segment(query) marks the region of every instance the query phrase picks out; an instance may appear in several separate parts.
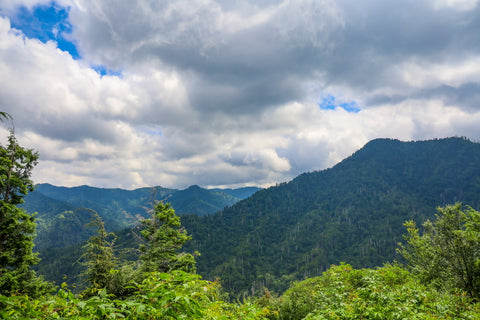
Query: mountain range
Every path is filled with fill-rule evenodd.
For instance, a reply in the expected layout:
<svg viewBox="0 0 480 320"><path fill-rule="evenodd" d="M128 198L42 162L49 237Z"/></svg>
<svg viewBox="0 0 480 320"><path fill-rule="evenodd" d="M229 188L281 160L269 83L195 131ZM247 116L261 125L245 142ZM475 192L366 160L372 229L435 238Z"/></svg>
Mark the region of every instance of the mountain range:
<svg viewBox="0 0 480 320"><path fill-rule="evenodd" d="M81 226L90 209L80 209L86 207L98 211L111 230L118 230L135 223L146 211L153 199L169 201L181 216L182 224L193 238L185 247L188 252L198 251L202 254L197 258L197 270L205 279L219 278L224 288L234 294L256 294L265 287L277 292L283 291L291 281L319 275L333 264L347 262L356 267L373 267L399 259L395 249L405 233L404 222L413 219L419 224L434 217L438 206L460 202L478 209L480 205L480 144L464 138L453 138L406 142L390 139L374 139L350 156L331 168L302 174L292 180L267 189L258 190L232 205L206 205L201 207L215 207L216 213L196 215L182 209L189 207L188 202L174 202L176 193L162 188L146 191L138 190L129 197L121 190L106 190L80 186L78 190L60 190L63 196L54 195L58 187L40 185L35 192L28 196L25 206L30 212L38 210L39 238L54 227L61 231L63 219L76 222L71 225ZM67 273L75 259L66 255L79 256L81 239L75 238L76 247L53 248L47 251L44 243L41 252L44 265L39 265L40 273L55 269L57 273L48 274L47 278L59 278L58 273ZM136 247L133 235L138 233L138 227L117 232L119 248ZM204 203L205 189L194 186L187 194L199 203ZM42 197L49 197L56 201L42 202ZM220 191L225 199L234 194ZM81 197L72 191L84 190ZM40 213L42 205L48 209Z"/></svg>
<svg viewBox="0 0 480 320"><path fill-rule="evenodd" d="M162 201L171 203L178 215L191 214L202 216L212 214L249 196L260 189L255 187L248 187L236 189L205 189L195 185L183 190L171 189L159 187L143 188L132 190L98 188L87 186L71 187L73 188L54 186L50 184L37 184L34 191L25 197L25 203L21 206L29 212L36 212L37 234L35 242L37 250L43 250L49 248L58 248L79 243L89 238L94 233L85 225L90 221L93 211L97 212L103 220L108 231L114 231L132 227L139 224L140 220L148 217L155 201Z"/></svg>

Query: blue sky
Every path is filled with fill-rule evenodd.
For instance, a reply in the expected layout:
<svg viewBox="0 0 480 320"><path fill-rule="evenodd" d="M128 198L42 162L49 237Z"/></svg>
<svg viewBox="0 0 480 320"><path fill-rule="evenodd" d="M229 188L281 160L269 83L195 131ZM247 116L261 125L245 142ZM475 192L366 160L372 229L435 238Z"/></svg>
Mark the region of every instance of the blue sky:
<svg viewBox="0 0 480 320"><path fill-rule="evenodd" d="M358 113L361 110L359 106L355 101L345 102L340 102L335 96L331 95L327 95L321 99L320 104L319 102L319 107L324 110L334 110L339 107L343 109L348 112Z"/></svg>
<svg viewBox="0 0 480 320"><path fill-rule="evenodd" d="M73 35L72 36L73 27L69 19L69 14L70 8L63 6L55 2L51 2L47 4L37 4L30 8L23 6L16 7L15 13L11 17L11 23L12 27L22 31L25 37L37 39L43 42L51 41L55 41L59 49L67 52L71 55L73 59L78 60L82 58ZM106 75L121 76L121 70L109 70L106 66L92 63L91 68L101 75Z"/></svg>
<svg viewBox="0 0 480 320"><path fill-rule="evenodd" d="M14 116L16 133L21 143L38 151L41 157L34 174L34 181L68 186L83 185L131 188L156 185L179 188L195 185L216 187L267 186L288 180L303 172L331 167L360 148L371 139L382 137L412 140L459 136L480 140L480 0L419 0L411 3L392 0L298 0L294 1L166 0L119 1L112 5L109 1L89 0L3 0L0 5L0 109ZM0 136L6 135L6 128L0 128Z"/></svg>
<svg viewBox="0 0 480 320"><path fill-rule="evenodd" d="M40 4L30 8L23 6L18 7L15 15L11 17L11 23L13 27L22 31L26 37L39 39L43 42L51 40L56 41L59 49L69 52L74 59L79 59L80 55L75 43L72 38L72 26L69 20L69 7L62 7L54 2L47 4Z"/></svg>

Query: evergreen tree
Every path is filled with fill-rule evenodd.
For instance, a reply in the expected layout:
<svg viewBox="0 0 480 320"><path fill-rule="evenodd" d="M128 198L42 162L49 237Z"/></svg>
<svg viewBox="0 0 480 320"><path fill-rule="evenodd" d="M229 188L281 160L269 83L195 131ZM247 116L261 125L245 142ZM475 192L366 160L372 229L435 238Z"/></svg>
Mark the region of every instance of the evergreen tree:
<svg viewBox="0 0 480 320"><path fill-rule="evenodd" d="M168 272L174 270L195 271L195 261L193 255L186 253L179 253L179 251L186 241L191 239L184 228L181 227L180 218L176 215L174 210L169 203L165 204L161 202L154 207L154 211L151 219L147 219L143 221L145 229L141 231L147 243L140 247L142 264L141 272Z"/></svg>
<svg viewBox="0 0 480 320"><path fill-rule="evenodd" d="M106 288L110 289L113 285L113 271L117 266L117 260L114 254L113 247L115 240L115 234L111 233L107 233L104 224L99 215L95 212L90 223L88 225L97 228L97 234L91 237L84 246L85 252L83 256L86 260L85 264L87 268L84 274L93 288Z"/></svg>
<svg viewBox="0 0 480 320"><path fill-rule="evenodd" d="M0 112L0 122L4 122L3 121L8 119L12 120L13 119L11 115L9 113L5 112Z"/></svg>
<svg viewBox="0 0 480 320"><path fill-rule="evenodd" d="M30 268L39 261L37 254L33 253L33 240L35 236L35 228L34 217L17 206L23 202L23 198L29 191L33 191L34 184L30 178L32 170L37 163L38 155L34 150L22 148L18 143L12 130L6 146L0 145L0 294L7 295L17 292L23 292L33 294L41 290L42 282Z"/></svg>

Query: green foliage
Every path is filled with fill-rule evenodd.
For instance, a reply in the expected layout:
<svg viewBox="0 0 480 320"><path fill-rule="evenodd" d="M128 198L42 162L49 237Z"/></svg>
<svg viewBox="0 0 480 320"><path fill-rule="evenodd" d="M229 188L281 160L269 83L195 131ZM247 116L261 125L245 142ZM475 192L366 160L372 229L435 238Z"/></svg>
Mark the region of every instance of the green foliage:
<svg viewBox="0 0 480 320"><path fill-rule="evenodd" d="M218 190L205 189L195 185L186 189L175 192L168 200L175 209L175 210L178 215L193 214L198 216L202 216L214 214L216 212L241 200L241 198L230 195L228 192L235 193L235 191L216 189ZM238 189L237 195L247 197L249 194L241 194L240 189ZM254 191L259 189L250 189L250 194Z"/></svg>
<svg viewBox="0 0 480 320"><path fill-rule="evenodd" d="M354 269L349 265L343 264L339 266L333 266L321 276L293 284L280 298L263 299L263 304L270 308L270 319L394 319L477 319L480 315L480 306L472 303L466 296L444 294L424 286L409 274L409 272L396 265L389 265L376 269Z"/></svg>
<svg viewBox="0 0 480 320"><path fill-rule="evenodd" d="M219 277L224 288L237 296L262 294L264 286L273 292L282 293L292 281L321 275L332 264L348 261L355 267L373 267L400 258L395 249L403 234L402 222L413 219L420 223L432 217L436 206L459 201L479 207L480 177L480 144L459 138L451 138L431 141L408 142L386 139L378 139L370 142L363 148L331 169L303 174L291 181L259 192L245 200L212 216L200 217L182 215L182 224L194 238L183 247L186 252L202 252L196 263L197 272L209 280ZM148 197L149 192L136 193L134 198L121 191L82 187L62 189L50 186L39 186L39 190L50 196L87 205L91 201L100 208L109 207L110 220L104 218L102 210L98 210L109 232L109 222L129 216L134 221L139 210L145 211L145 204L162 197ZM79 240L74 236L84 231L78 228L83 220L72 215L64 215L66 219L57 219L53 226L65 231L68 236L61 244ZM135 239L119 237L117 244L138 248ZM52 232L51 237L41 238L51 244L57 235ZM57 260L42 258L43 262L55 265ZM43 257L55 257L42 250ZM45 226L49 225L49 217L45 217ZM122 234L135 234L136 230ZM192 192L195 198L200 193ZM172 193L169 201L175 197Z"/></svg>
<svg viewBox="0 0 480 320"><path fill-rule="evenodd" d="M56 295L35 299L24 296L0 297L0 318L11 319L137 319L226 319L265 319L266 310L249 303L243 305L224 302L221 298L220 288L217 283L201 280L199 276L181 271L175 271L170 274L153 272L140 284L136 288L136 293L124 300L117 299L108 294L105 289L97 289L94 295L84 298L75 295L63 286Z"/></svg>
<svg viewBox="0 0 480 320"><path fill-rule="evenodd" d="M168 199L177 215L189 214L204 215L209 215L254 193L259 188L223 189L205 189L195 186L182 190L168 189L159 187L130 190L97 188L86 186L82 186L70 188L64 187L58 187L48 184L40 184L35 186L35 191L28 194L25 198L26 202L20 206L28 212L36 212L37 234L35 241L35 249L40 253L41 261L34 268L39 273L44 274L47 279L58 284L65 281L77 288L83 287L80 280L81 264L75 263L80 257L81 253L79 249L94 233L87 225L91 217L91 210L95 210L103 220L107 232L114 231L118 236L116 243L116 249L130 249L126 255L122 253L123 257L129 260L135 260L139 257L136 251L131 248L138 248L139 240L132 236L136 231L141 220L149 217L149 209L156 200ZM123 228L132 227L131 231ZM63 279L66 274L68 278Z"/></svg>
<svg viewBox="0 0 480 320"><path fill-rule="evenodd" d="M33 183L30 179L32 169L37 164L38 154L32 150L23 148L18 144L12 130L8 138L8 144L0 147L0 273L0 294L6 295L21 292L37 293L45 288L45 284L35 274L31 267L38 262L37 254L33 253L33 240L35 236L35 227L34 216L27 213L17 206L23 202L23 198L28 192L33 190Z"/></svg>
<svg viewBox="0 0 480 320"><path fill-rule="evenodd" d="M200 215L210 215L249 196L259 188L225 189L204 189L197 186L193 186L183 190L169 189L160 187L144 188L130 190L97 188L88 186L80 186L71 188L54 186L49 184L38 184L33 192L26 197L25 209L38 212L38 218L42 219L48 224L57 216L68 210L75 211L81 208L88 208L96 211L104 221L107 231L112 231L135 226L144 218L150 217L147 208L151 208L155 201L162 201L167 199L175 209L177 215L191 214ZM88 212L79 211L78 215L85 214L89 217ZM48 228L38 233L42 237L41 232L48 232ZM83 238L87 239L90 235ZM77 242L68 244L76 244Z"/></svg>
<svg viewBox="0 0 480 320"><path fill-rule="evenodd" d="M0 112L0 122L5 122L3 121L10 119L8 120L13 120L12 116L9 113L5 112Z"/></svg>
<svg viewBox="0 0 480 320"><path fill-rule="evenodd" d="M113 271L117 266L117 259L114 254L113 247L115 239L115 235L112 233L107 233L103 222L97 213L95 212L89 225L89 226L97 228L97 234L93 236L89 239L84 247L85 252L83 256L87 268L84 274L93 288L108 288L111 293L113 283L112 279Z"/></svg>
<svg viewBox="0 0 480 320"><path fill-rule="evenodd" d="M405 237L406 243L400 245L399 251L409 263L410 268L425 282L432 283L438 287L445 288L452 290L458 289L466 291L469 295L476 298L480 298L480 213L469 207L462 211L462 204L458 203L454 205L448 205L442 208L438 208L438 213L434 222L428 221L423 224L424 231L421 236L414 221L407 221L405 225L408 233Z"/></svg>
<svg viewBox="0 0 480 320"><path fill-rule="evenodd" d="M174 319L269 319L273 320L294 319L425 319L478 319L480 315L480 304L473 303L467 296L442 293L423 285L407 271L396 265L387 265L381 268L356 270L349 265L332 266L322 276L295 283L280 297L265 296L257 302L247 300L242 303L226 303L218 283L203 280L197 275L177 270L170 273L151 273L139 284L134 287L135 292L126 299L121 300L109 295L105 289L98 289L89 297L76 296L64 286L55 295L36 298L25 296L0 296L0 318L9 319Z"/></svg>
<svg viewBox="0 0 480 320"><path fill-rule="evenodd" d="M140 258L142 261L142 271L147 273L155 271L162 272L167 272L174 270L195 271L195 262L194 258L191 254L178 252L187 241L191 239L184 228L181 228L180 218L175 213L174 209L169 205L161 202L156 205L151 219L147 219L141 222L145 228L141 233L146 240L146 244L141 247L142 254Z"/></svg>
<svg viewBox="0 0 480 320"><path fill-rule="evenodd" d="M23 203L23 197L29 192L33 191L33 183L30 179L32 169L37 164L38 154L32 150L23 148L19 145L12 130L8 138L8 144L5 146L1 146L0 151L0 201L14 205L18 205Z"/></svg>

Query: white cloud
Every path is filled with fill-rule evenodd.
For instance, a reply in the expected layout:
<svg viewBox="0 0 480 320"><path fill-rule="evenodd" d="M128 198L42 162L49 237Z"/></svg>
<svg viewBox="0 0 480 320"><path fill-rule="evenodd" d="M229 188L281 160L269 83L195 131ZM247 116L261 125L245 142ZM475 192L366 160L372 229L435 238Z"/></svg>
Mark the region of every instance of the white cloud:
<svg viewBox="0 0 480 320"><path fill-rule="evenodd" d="M8 18L0 18L0 109L12 113L20 142L41 152L40 164L33 173L35 181L66 185L88 184L97 186L130 188L151 185L182 188L192 184L207 186L269 185L288 180L301 172L330 167L374 138L387 137L407 140L459 135L480 139L480 130L477 124L480 119L480 47L478 43L479 9L476 1L444 1L434 8L430 0L415 2L415 6L390 0L355 2L349 0L240 2L205 0L184 1L91 1L58 2L70 6L70 20L82 59L75 60L52 41L46 43L26 37L11 28ZM361 110L355 114L342 109L320 110L318 98L331 94L342 102L356 102ZM121 71L121 76L101 76L91 68L92 63ZM14 11L15 4L34 5L37 1L3 2L0 14Z"/></svg>
<svg viewBox="0 0 480 320"><path fill-rule="evenodd" d="M439 9L445 8L464 11L465 10L471 10L475 8L478 4L478 0L429 0L431 1L434 8Z"/></svg>
<svg viewBox="0 0 480 320"><path fill-rule="evenodd" d="M446 85L456 87L472 82L476 82L480 77L480 56L475 55L458 60L449 61L442 63L431 63L427 61L414 61L417 59L412 59L404 62L396 67L404 82L408 85L415 88L429 88L441 85Z"/></svg>

